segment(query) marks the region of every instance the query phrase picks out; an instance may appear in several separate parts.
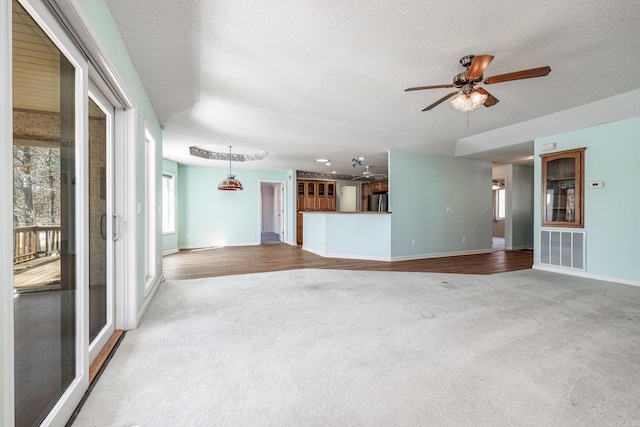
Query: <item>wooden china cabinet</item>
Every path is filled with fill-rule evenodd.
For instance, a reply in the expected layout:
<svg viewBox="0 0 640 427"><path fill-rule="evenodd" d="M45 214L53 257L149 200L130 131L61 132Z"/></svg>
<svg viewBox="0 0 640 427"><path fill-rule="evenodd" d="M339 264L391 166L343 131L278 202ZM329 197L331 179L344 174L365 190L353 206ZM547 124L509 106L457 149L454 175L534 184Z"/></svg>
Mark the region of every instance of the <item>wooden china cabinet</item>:
<svg viewBox="0 0 640 427"><path fill-rule="evenodd" d="M301 212L318 211L336 211L336 195L337 185L336 181L306 180L297 180L297 244L302 244L303 228L303 216Z"/></svg>
<svg viewBox="0 0 640 427"><path fill-rule="evenodd" d="M542 225L556 227L584 227L584 156L585 148L571 150L541 155L542 167Z"/></svg>

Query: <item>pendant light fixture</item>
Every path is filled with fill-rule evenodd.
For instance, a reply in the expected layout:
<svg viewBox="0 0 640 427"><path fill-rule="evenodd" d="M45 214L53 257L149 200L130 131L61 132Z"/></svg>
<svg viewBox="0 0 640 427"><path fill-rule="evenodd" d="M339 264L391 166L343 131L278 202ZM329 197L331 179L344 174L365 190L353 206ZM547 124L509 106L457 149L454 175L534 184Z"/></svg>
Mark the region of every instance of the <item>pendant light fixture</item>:
<svg viewBox="0 0 640 427"><path fill-rule="evenodd" d="M218 186L218 190L229 191L239 191L243 190L243 186L235 177L231 171L231 150L232 146L229 146L229 162L230 164L229 169L229 173L226 178L222 180Z"/></svg>
<svg viewBox="0 0 640 427"><path fill-rule="evenodd" d="M467 84L462 89L462 93L457 97L450 102L451 107L461 112L468 112L473 110L479 107L484 104L487 99L488 95L477 90L474 90L473 85Z"/></svg>

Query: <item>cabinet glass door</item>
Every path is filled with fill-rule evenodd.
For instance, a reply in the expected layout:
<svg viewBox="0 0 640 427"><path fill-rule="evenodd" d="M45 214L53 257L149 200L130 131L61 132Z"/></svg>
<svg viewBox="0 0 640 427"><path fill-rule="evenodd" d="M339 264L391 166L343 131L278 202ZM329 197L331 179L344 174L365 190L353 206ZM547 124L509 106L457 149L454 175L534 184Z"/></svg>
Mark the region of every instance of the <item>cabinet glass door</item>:
<svg viewBox="0 0 640 427"><path fill-rule="evenodd" d="M583 223L582 209L583 203L583 149L556 153L542 156L543 193L543 225L550 226L582 227Z"/></svg>

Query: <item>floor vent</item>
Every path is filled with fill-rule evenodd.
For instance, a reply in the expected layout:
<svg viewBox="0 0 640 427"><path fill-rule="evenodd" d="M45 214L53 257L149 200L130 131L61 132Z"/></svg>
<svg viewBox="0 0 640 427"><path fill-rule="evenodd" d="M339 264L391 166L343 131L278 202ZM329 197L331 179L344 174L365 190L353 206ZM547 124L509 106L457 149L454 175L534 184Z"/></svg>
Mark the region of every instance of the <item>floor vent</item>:
<svg viewBox="0 0 640 427"><path fill-rule="evenodd" d="M574 231L559 231L541 230L540 263L559 267L575 269L585 271L585 231L578 232Z"/></svg>

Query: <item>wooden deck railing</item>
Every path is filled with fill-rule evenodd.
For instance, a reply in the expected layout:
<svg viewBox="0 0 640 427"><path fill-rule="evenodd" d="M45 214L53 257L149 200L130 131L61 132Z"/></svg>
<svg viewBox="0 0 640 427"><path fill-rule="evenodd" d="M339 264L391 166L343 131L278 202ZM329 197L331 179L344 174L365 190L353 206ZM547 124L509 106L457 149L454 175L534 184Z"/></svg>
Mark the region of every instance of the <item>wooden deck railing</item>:
<svg viewBox="0 0 640 427"><path fill-rule="evenodd" d="M60 225L51 225L43 226L38 226L14 227L14 264L25 262L38 258L55 254L60 252Z"/></svg>

